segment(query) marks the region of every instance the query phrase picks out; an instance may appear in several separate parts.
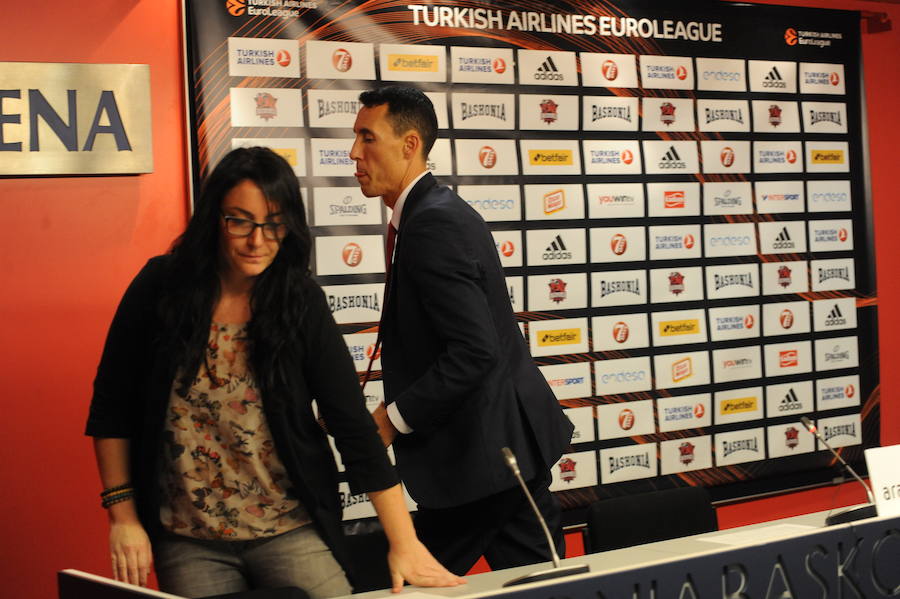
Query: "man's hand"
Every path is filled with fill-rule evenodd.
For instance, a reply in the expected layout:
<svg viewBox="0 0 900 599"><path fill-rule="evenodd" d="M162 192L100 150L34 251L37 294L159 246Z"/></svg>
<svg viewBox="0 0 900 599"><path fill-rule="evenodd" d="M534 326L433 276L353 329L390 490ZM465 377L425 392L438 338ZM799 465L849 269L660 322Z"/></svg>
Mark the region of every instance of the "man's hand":
<svg viewBox="0 0 900 599"><path fill-rule="evenodd" d="M466 583L465 579L448 571L435 559L424 545L416 539L413 543L401 548L392 547L388 554L388 561L392 582L392 592L397 593L401 591L405 581L413 585L425 587L451 587Z"/></svg>
<svg viewBox="0 0 900 599"><path fill-rule="evenodd" d="M372 416L378 428L379 433L385 446L389 447L399 433L391 421L389 417L384 403L383 402L372 412Z"/></svg>
<svg viewBox="0 0 900 599"><path fill-rule="evenodd" d="M146 587L152 561L151 544L143 527L137 522L122 523L111 523L110 530L110 550L113 573L116 580Z"/></svg>

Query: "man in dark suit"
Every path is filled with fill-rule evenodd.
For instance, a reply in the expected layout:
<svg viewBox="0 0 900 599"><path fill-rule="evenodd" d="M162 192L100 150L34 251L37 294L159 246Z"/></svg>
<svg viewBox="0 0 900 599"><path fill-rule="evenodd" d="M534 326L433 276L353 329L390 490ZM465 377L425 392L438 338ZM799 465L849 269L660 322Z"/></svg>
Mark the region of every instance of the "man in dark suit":
<svg viewBox="0 0 900 599"><path fill-rule="evenodd" d="M426 160L437 134L437 118L429 98L414 88L394 86L361 93L351 158L356 161L356 176L366 197L380 197L393 211L391 225L397 232L381 326L383 376L386 402L373 413L385 443L393 443L399 472L419 510L415 521L421 540L449 570L463 575L483 553L494 570L550 560L549 549L540 527L500 451L510 446L556 541L560 554L565 553L558 504L548 489L551 468L568 445L573 428L532 359L514 317L503 272L491 233L475 210L426 171Z"/></svg>

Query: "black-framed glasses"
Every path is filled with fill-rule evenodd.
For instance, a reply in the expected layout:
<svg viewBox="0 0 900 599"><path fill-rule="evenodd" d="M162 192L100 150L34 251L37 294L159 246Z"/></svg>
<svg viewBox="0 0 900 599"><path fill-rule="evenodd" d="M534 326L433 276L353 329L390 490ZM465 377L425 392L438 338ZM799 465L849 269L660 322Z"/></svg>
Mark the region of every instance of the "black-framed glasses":
<svg viewBox="0 0 900 599"><path fill-rule="evenodd" d="M261 228L264 238L271 240L280 240L285 236L287 228L286 224L282 222L269 222L259 223L251 220L233 216L229 216L222 214L225 224L225 228L228 234L237 237L246 237L252 235L257 227Z"/></svg>

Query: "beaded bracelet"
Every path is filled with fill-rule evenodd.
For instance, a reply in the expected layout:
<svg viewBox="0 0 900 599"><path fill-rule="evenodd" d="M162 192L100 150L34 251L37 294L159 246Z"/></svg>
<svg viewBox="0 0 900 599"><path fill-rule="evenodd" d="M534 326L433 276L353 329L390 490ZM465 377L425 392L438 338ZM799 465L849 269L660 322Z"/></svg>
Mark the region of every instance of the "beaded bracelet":
<svg viewBox="0 0 900 599"><path fill-rule="evenodd" d="M123 490L133 490L130 482L129 482L116 486L107 488L103 490L100 494L101 498Z"/></svg>
<svg viewBox="0 0 900 599"><path fill-rule="evenodd" d="M104 498L101 503L103 508L109 508L111 505L131 499L134 497L134 490L128 490L109 497Z"/></svg>

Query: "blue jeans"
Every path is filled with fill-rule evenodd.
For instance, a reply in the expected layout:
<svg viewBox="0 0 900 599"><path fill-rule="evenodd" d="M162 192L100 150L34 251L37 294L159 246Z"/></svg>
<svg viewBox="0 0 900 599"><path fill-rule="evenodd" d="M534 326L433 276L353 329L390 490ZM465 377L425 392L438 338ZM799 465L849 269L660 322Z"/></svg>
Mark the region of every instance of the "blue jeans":
<svg viewBox="0 0 900 599"><path fill-rule="evenodd" d="M260 588L299 587L308 593L312 599L318 599L351 594L351 588L342 569L312 525L308 525L277 536L246 541L208 541L168 534L158 540L153 546L156 575L162 591L189 598L223 594Z"/></svg>

